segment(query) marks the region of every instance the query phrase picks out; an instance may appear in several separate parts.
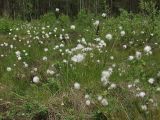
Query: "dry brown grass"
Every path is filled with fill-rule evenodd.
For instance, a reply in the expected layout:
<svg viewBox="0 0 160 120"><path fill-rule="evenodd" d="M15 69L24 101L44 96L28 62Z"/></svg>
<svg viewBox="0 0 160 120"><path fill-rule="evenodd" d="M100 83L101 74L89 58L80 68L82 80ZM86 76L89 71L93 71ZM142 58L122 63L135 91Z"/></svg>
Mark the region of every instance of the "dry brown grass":
<svg viewBox="0 0 160 120"><path fill-rule="evenodd" d="M86 106L84 96L84 92L82 91L76 91L72 89L68 92L65 92L56 96L51 97L49 100L49 105L48 103L49 111L49 120L63 120L67 118L68 116L72 116L75 118L73 119L80 120L84 119L86 120L90 120L91 118L90 114L94 108L94 105L88 106Z"/></svg>

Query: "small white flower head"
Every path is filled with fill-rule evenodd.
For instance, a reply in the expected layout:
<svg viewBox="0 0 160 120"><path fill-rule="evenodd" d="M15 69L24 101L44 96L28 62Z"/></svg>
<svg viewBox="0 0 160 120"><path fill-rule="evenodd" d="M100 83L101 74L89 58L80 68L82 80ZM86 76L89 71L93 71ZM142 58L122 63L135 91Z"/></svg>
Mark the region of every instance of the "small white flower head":
<svg viewBox="0 0 160 120"><path fill-rule="evenodd" d="M134 59L134 56L129 56L128 60L131 61Z"/></svg>
<svg viewBox="0 0 160 120"><path fill-rule="evenodd" d="M84 38L82 38L81 43L86 44L87 44L86 39Z"/></svg>
<svg viewBox="0 0 160 120"><path fill-rule="evenodd" d="M77 81L75 84L74 82L74 89L79 90L80 89L80 85Z"/></svg>
<svg viewBox="0 0 160 120"><path fill-rule="evenodd" d="M111 67L109 67L108 70L111 74L113 72L113 68Z"/></svg>
<svg viewBox="0 0 160 120"><path fill-rule="evenodd" d="M75 55L70 59L74 62L78 62L76 63L82 62L85 58L83 54L76 54L78 55Z"/></svg>
<svg viewBox="0 0 160 120"><path fill-rule="evenodd" d="M64 106L64 102L62 100L61 106Z"/></svg>
<svg viewBox="0 0 160 120"><path fill-rule="evenodd" d="M130 83L128 86L129 89L133 87L132 83L131 85Z"/></svg>
<svg viewBox="0 0 160 120"><path fill-rule="evenodd" d="M109 71L105 71L107 70L103 71L101 76L105 78L109 78L111 74L111 72Z"/></svg>
<svg viewBox="0 0 160 120"><path fill-rule="evenodd" d="M47 72L47 74L52 75L56 74L55 73L53 70L48 69Z"/></svg>
<svg viewBox="0 0 160 120"><path fill-rule="evenodd" d="M38 76L34 76L33 79L33 83L39 83L40 81L40 80Z"/></svg>
<svg viewBox="0 0 160 120"><path fill-rule="evenodd" d="M58 45L62 48L64 47L64 44L62 44Z"/></svg>
<svg viewBox="0 0 160 120"><path fill-rule="evenodd" d="M96 20L93 24L94 26L98 26L100 22L98 21L100 20Z"/></svg>
<svg viewBox="0 0 160 120"><path fill-rule="evenodd" d="M154 34L152 33L149 35L154 36Z"/></svg>
<svg viewBox="0 0 160 120"><path fill-rule="evenodd" d="M97 60L97 63L100 63L100 60Z"/></svg>
<svg viewBox="0 0 160 120"><path fill-rule="evenodd" d="M24 67L27 68L28 66L27 62L25 65L24 63Z"/></svg>
<svg viewBox="0 0 160 120"><path fill-rule="evenodd" d="M129 41L129 44L132 45L133 45L134 42L133 41Z"/></svg>
<svg viewBox="0 0 160 120"><path fill-rule="evenodd" d="M102 13L102 17L104 18L108 15L106 13Z"/></svg>
<svg viewBox="0 0 160 120"><path fill-rule="evenodd" d="M147 109L147 106L145 105L141 105L141 109L144 111L148 110Z"/></svg>
<svg viewBox="0 0 160 120"><path fill-rule="evenodd" d="M89 99L90 97L87 93L85 96L85 99Z"/></svg>
<svg viewBox="0 0 160 120"><path fill-rule="evenodd" d="M68 34L65 34L65 39L68 40L70 38Z"/></svg>
<svg viewBox="0 0 160 120"><path fill-rule="evenodd" d="M84 49L84 46L82 44L78 44L76 47L71 49L71 51L76 51Z"/></svg>
<svg viewBox="0 0 160 120"><path fill-rule="evenodd" d="M140 59L142 55L142 53L138 51L136 51L136 53L135 57L138 59Z"/></svg>
<svg viewBox="0 0 160 120"><path fill-rule="evenodd" d="M113 60L114 60L114 56L110 56L110 59Z"/></svg>
<svg viewBox="0 0 160 120"><path fill-rule="evenodd" d="M44 51L47 52L48 52L48 48L44 48Z"/></svg>
<svg viewBox="0 0 160 120"><path fill-rule="evenodd" d="M12 70L11 67L7 67L7 71L10 72Z"/></svg>
<svg viewBox="0 0 160 120"><path fill-rule="evenodd" d="M120 33L122 37L125 36L125 31L121 31Z"/></svg>
<svg viewBox="0 0 160 120"><path fill-rule="evenodd" d="M10 45L11 50L13 47L13 45Z"/></svg>
<svg viewBox="0 0 160 120"><path fill-rule="evenodd" d="M103 106L107 106L108 105L108 101L106 99L102 99L101 103Z"/></svg>
<svg viewBox="0 0 160 120"><path fill-rule="evenodd" d="M21 52L20 51L16 51L15 53L18 58L21 54Z"/></svg>
<svg viewBox="0 0 160 120"><path fill-rule="evenodd" d="M65 59L64 58L63 63L66 63L69 62Z"/></svg>
<svg viewBox="0 0 160 120"><path fill-rule="evenodd" d="M75 28L75 25L71 25L70 28L70 29L75 30L76 26Z"/></svg>
<svg viewBox="0 0 160 120"><path fill-rule="evenodd" d="M1 53L1 57L4 57L3 53L2 55Z"/></svg>
<svg viewBox="0 0 160 120"><path fill-rule="evenodd" d="M29 65L25 62L23 62L25 68L29 67L27 66Z"/></svg>
<svg viewBox="0 0 160 120"><path fill-rule="evenodd" d="M121 26L119 26L119 30L122 30L124 28Z"/></svg>
<svg viewBox="0 0 160 120"><path fill-rule="evenodd" d="M107 40L112 40L112 35L110 34L108 34L105 36Z"/></svg>
<svg viewBox="0 0 160 120"><path fill-rule="evenodd" d="M160 92L160 88L159 86L156 90L156 91Z"/></svg>
<svg viewBox="0 0 160 120"><path fill-rule="evenodd" d="M18 59L19 60L23 59L19 56Z"/></svg>
<svg viewBox="0 0 160 120"><path fill-rule="evenodd" d="M38 70L37 68L33 68L33 69L36 73Z"/></svg>
<svg viewBox="0 0 160 120"><path fill-rule="evenodd" d="M47 57L45 55L42 59L43 61L47 61Z"/></svg>
<svg viewBox="0 0 160 120"><path fill-rule="evenodd" d="M137 33L134 31L131 32L135 35Z"/></svg>
<svg viewBox="0 0 160 120"><path fill-rule="evenodd" d="M101 96L99 96L97 97L98 101L101 101L103 97Z"/></svg>
<svg viewBox="0 0 160 120"><path fill-rule="evenodd" d="M141 92L137 94L137 97L141 97L141 98L145 97L146 93L145 92Z"/></svg>
<svg viewBox="0 0 160 120"><path fill-rule="evenodd" d="M151 98L150 97L149 102L154 103L154 100Z"/></svg>
<svg viewBox="0 0 160 120"><path fill-rule="evenodd" d="M112 64L112 67L115 68L116 66L116 64Z"/></svg>
<svg viewBox="0 0 160 120"><path fill-rule="evenodd" d="M89 106L90 106L91 103L90 100L86 100L86 105Z"/></svg>
<svg viewBox="0 0 160 120"><path fill-rule="evenodd" d="M56 8L55 11L58 12L61 10L58 8Z"/></svg>
<svg viewBox="0 0 160 120"><path fill-rule="evenodd" d="M152 54L151 48L152 49L150 46L145 46L144 48L144 52L148 54Z"/></svg>
<svg viewBox="0 0 160 120"><path fill-rule="evenodd" d="M151 84L153 84L155 81L155 79L153 78L151 78L147 81Z"/></svg>
<svg viewBox="0 0 160 120"><path fill-rule="evenodd" d="M141 34L144 34L146 32L142 31L141 30Z"/></svg>
<svg viewBox="0 0 160 120"><path fill-rule="evenodd" d="M117 87L116 84L112 83L108 89L115 89Z"/></svg>
<svg viewBox="0 0 160 120"><path fill-rule="evenodd" d="M63 52L62 49L59 49L59 52Z"/></svg>
<svg viewBox="0 0 160 120"><path fill-rule="evenodd" d="M157 77L160 77L160 71L157 73Z"/></svg>
<svg viewBox="0 0 160 120"><path fill-rule="evenodd" d="M46 38L49 38L49 34L45 33L47 34L45 34Z"/></svg>
<svg viewBox="0 0 160 120"><path fill-rule="evenodd" d="M127 47L127 45L123 45L123 48L126 49Z"/></svg>
<svg viewBox="0 0 160 120"><path fill-rule="evenodd" d="M151 51L151 47L149 46L145 46L144 51L147 52Z"/></svg>

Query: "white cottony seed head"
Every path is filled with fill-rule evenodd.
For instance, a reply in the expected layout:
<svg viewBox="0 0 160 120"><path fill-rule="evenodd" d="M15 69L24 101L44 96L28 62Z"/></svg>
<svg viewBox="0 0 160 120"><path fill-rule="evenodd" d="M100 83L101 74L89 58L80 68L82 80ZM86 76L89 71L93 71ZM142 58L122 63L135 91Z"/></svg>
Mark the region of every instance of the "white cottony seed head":
<svg viewBox="0 0 160 120"><path fill-rule="evenodd" d="M34 76L33 79L34 84L35 83L39 83L40 81L39 77L38 76Z"/></svg>
<svg viewBox="0 0 160 120"><path fill-rule="evenodd" d="M76 82L75 84L74 82L74 88L78 90L80 89L80 84Z"/></svg>
<svg viewBox="0 0 160 120"><path fill-rule="evenodd" d="M107 106L108 105L108 101L106 99L102 99L101 103L103 106Z"/></svg>

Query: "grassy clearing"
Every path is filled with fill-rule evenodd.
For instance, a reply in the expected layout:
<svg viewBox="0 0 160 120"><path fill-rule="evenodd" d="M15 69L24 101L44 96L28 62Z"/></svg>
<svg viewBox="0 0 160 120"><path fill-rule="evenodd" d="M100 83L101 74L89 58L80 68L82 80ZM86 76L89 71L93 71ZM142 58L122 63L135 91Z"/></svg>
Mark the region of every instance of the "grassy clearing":
<svg viewBox="0 0 160 120"><path fill-rule="evenodd" d="M0 56L1 54L0 63L0 118L6 120L10 119L23 120L33 119L34 120L44 120L48 119L63 120L87 120L91 119L100 120L158 120L160 116L159 98L160 86L160 56L159 52L160 48L159 41L160 34L159 29L159 15L151 23L151 18L146 18L142 16L123 13L118 17L106 19L100 16L95 17L89 14L81 13L75 21L71 21L67 16L61 16L57 19L53 18L48 22L48 17L41 20L33 21L30 23L15 23L10 26L9 31L0 35ZM96 30L99 27L98 34ZM132 20L129 16L133 16Z"/></svg>

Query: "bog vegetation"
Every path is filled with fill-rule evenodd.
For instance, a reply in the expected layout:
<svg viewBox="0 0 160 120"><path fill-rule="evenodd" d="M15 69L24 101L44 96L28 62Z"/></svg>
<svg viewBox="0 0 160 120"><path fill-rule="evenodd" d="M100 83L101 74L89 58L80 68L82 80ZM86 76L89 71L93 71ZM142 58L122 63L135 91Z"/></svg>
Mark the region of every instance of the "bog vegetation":
<svg viewBox="0 0 160 120"><path fill-rule="evenodd" d="M156 3L152 2L147 2L141 1L139 5L139 12L135 13L129 12L122 9L119 10L119 15L113 17L110 13L110 7L106 8L107 12L97 13L91 12L81 9L76 16L70 17L62 12L60 8L56 8L54 13L50 12L42 16L38 19L34 19L29 22L16 18L15 20L4 17L0 19L0 119L5 120L158 120L160 117L160 33L160 14ZM71 3L76 3L72 1Z"/></svg>

